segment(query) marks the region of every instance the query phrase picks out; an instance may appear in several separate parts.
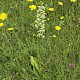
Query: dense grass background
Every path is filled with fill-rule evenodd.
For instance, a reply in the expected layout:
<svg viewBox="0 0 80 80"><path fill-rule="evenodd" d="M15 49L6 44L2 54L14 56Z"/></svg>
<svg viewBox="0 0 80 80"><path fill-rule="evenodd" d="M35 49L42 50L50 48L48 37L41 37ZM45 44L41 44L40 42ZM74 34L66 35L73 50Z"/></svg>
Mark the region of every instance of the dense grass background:
<svg viewBox="0 0 80 80"><path fill-rule="evenodd" d="M5 22L4 20L5 26L6 27L0 28L0 80L80 80L80 0L79 0L75 3L71 3L69 0L34 0L34 2L30 3L25 0L0 0L0 13L3 12L7 13L8 14L8 18ZM34 23L36 14L36 10L32 11L28 8L29 6L29 5L33 4L37 5L37 6L41 4L41 1L45 4L43 4L46 8L46 21L45 23L46 31L45 33L46 37L42 39L43 38L38 38L35 36L34 35L36 32L34 27ZM32 66L30 59L31 55L32 56L36 59L36 63L39 67L39 70L36 70L36 67ZM61 29L62 28L60 31L56 31L55 28L56 25L61 25ZM55 11L53 12L51 12L47 10L49 7L54 7ZM59 1L63 1L64 5L62 6L60 6L56 3ZM9 31L5 30L9 27L13 27L14 29L13 31ZM66 17L62 20L60 20L59 16L63 16ZM54 38L52 37L54 33L58 37ZM48 17L51 20L47 20Z"/></svg>

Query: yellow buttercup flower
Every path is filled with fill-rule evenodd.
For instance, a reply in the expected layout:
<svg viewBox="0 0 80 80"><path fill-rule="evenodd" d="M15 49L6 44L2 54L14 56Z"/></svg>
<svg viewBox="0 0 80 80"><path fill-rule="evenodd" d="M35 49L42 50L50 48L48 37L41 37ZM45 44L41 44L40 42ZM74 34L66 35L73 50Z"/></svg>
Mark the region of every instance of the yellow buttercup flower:
<svg viewBox="0 0 80 80"><path fill-rule="evenodd" d="M69 0L72 2L76 2L78 0Z"/></svg>
<svg viewBox="0 0 80 80"><path fill-rule="evenodd" d="M36 5L29 5L29 7L31 10L35 10L37 8Z"/></svg>
<svg viewBox="0 0 80 80"><path fill-rule="evenodd" d="M2 20L6 20L7 18L7 14L5 13L1 13L0 16L1 21Z"/></svg>
<svg viewBox="0 0 80 80"><path fill-rule="evenodd" d="M64 16L61 16L60 19L64 19Z"/></svg>
<svg viewBox="0 0 80 80"><path fill-rule="evenodd" d="M59 31L60 29L61 31L61 27L59 26L55 26L55 30Z"/></svg>
<svg viewBox="0 0 80 80"><path fill-rule="evenodd" d="M29 2L33 2L33 0L26 0Z"/></svg>
<svg viewBox="0 0 80 80"><path fill-rule="evenodd" d="M2 23L0 23L0 27L3 27L5 25Z"/></svg>
<svg viewBox="0 0 80 80"><path fill-rule="evenodd" d="M6 30L10 30L10 31L15 29L13 28L9 28Z"/></svg>
<svg viewBox="0 0 80 80"><path fill-rule="evenodd" d="M54 11L54 8L48 8L49 11Z"/></svg>
<svg viewBox="0 0 80 80"><path fill-rule="evenodd" d="M59 2L57 3L61 6L63 6L63 2Z"/></svg>
<svg viewBox="0 0 80 80"><path fill-rule="evenodd" d="M53 35L54 38L56 38L56 35Z"/></svg>

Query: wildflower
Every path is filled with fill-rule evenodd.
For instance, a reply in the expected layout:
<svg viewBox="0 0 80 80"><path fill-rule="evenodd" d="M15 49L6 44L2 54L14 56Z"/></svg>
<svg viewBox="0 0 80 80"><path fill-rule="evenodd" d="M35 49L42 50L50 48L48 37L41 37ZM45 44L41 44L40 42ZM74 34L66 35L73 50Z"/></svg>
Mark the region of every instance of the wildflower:
<svg viewBox="0 0 80 80"><path fill-rule="evenodd" d="M72 2L76 2L78 0L69 0Z"/></svg>
<svg viewBox="0 0 80 80"><path fill-rule="evenodd" d="M13 28L9 28L6 30L10 30L10 31L15 29Z"/></svg>
<svg viewBox="0 0 80 80"><path fill-rule="evenodd" d="M36 9L36 5L29 5L29 7L31 10L35 10Z"/></svg>
<svg viewBox="0 0 80 80"><path fill-rule="evenodd" d="M63 2L59 2L57 3L61 6L63 6Z"/></svg>
<svg viewBox="0 0 80 80"><path fill-rule="evenodd" d="M64 19L64 16L61 16L60 19Z"/></svg>
<svg viewBox="0 0 80 80"><path fill-rule="evenodd" d="M44 32L45 34L45 17L46 19L45 13L46 15L45 11L45 7L43 6L38 6L38 8L36 18L35 23L35 27L38 31L36 32L38 33L37 36L40 37L44 38L45 37Z"/></svg>
<svg viewBox="0 0 80 80"><path fill-rule="evenodd" d="M2 23L0 23L0 27L3 27L5 25Z"/></svg>
<svg viewBox="0 0 80 80"><path fill-rule="evenodd" d="M59 31L60 29L61 31L61 27L59 26L55 26L55 30Z"/></svg>
<svg viewBox="0 0 80 80"><path fill-rule="evenodd" d="M1 21L2 20L6 20L7 18L7 14L5 13L1 13L0 16Z"/></svg>
<svg viewBox="0 0 80 80"><path fill-rule="evenodd" d="M56 35L53 35L54 38L56 38Z"/></svg>
<svg viewBox="0 0 80 80"><path fill-rule="evenodd" d="M33 2L33 0L26 0L29 2Z"/></svg>
<svg viewBox="0 0 80 80"><path fill-rule="evenodd" d="M54 8L48 8L49 11L54 11Z"/></svg>

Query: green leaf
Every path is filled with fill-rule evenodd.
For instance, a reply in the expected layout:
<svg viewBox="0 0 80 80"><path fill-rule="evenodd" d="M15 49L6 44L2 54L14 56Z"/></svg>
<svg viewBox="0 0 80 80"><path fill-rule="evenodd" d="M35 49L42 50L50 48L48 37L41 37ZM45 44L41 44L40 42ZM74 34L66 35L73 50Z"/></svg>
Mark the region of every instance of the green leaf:
<svg viewBox="0 0 80 80"><path fill-rule="evenodd" d="M36 58L32 56L30 56L30 60L31 64L33 67L34 68L36 68L39 73L39 66L38 62Z"/></svg>

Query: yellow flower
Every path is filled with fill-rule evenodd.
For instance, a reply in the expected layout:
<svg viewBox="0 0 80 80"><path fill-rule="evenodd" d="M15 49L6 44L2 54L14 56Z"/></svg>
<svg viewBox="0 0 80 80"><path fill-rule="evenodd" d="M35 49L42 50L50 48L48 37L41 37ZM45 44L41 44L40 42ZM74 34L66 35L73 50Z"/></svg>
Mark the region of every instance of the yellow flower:
<svg viewBox="0 0 80 80"><path fill-rule="evenodd" d="M33 0L26 0L29 2L33 2Z"/></svg>
<svg viewBox="0 0 80 80"><path fill-rule="evenodd" d="M6 20L7 18L7 14L5 13L1 13L0 16L1 21L2 20Z"/></svg>
<svg viewBox="0 0 80 80"><path fill-rule="evenodd" d="M6 30L10 30L10 31L15 29L13 28L9 28Z"/></svg>
<svg viewBox="0 0 80 80"><path fill-rule="evenodd" d="M63 2L59 2L57 3L61 6L63 6Z"/></svg>
<svg viewBox="0 0 80 80"><path fill-rule="evenodd" d="M55 26L55 30L59 31L60 29L61 31L61 27L59 26Z"/></svg>
<svg viewBox="0 0 80 80"><path fill-rule="evenodd" d="M64 19L64 16L61 16L60 19Z"/></svg>
<svg viewBox="0 0 80 80"><path fill-rule="evenodd" d="M56 35L53 35L54 38L56 38Z"/></svg>
<svg viewBox="0 0 80 80"><path fill-rule="evenodd" d="M78 0L69 0L72 2L76 2Z"/></svg>
<svg viewBox="0 0 80 80"><path fill-rule="evenodd" d="M0 23L0 27L3 27L5 25L2 23Z"/></svg>
<svg viewBox="0 0 80 80"><path fill-rule="evenodd" d="M36 5L29 5L29 7L31 10L35 10L36 9Z"/></svg>
<svg viewBox="0 0 80 80"><path fill-rule="evenodd" d="M54 8L48 8L49 11L54 11Z"/></svg>

